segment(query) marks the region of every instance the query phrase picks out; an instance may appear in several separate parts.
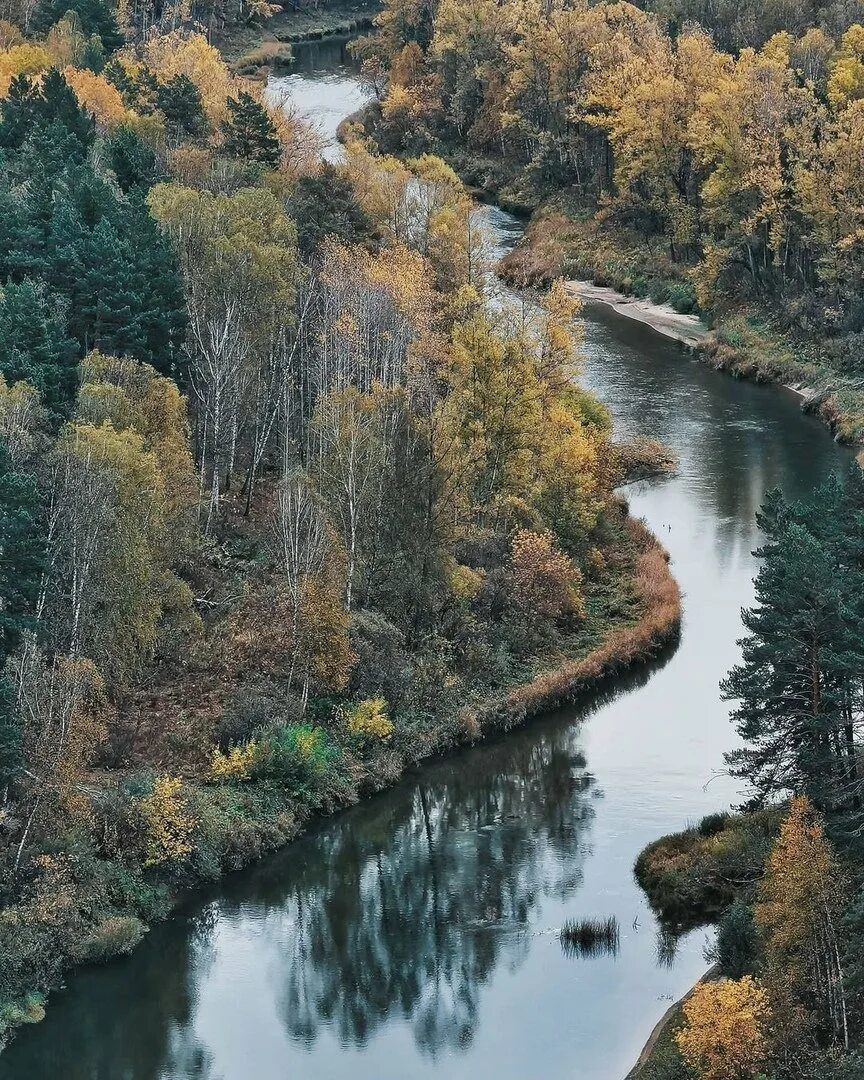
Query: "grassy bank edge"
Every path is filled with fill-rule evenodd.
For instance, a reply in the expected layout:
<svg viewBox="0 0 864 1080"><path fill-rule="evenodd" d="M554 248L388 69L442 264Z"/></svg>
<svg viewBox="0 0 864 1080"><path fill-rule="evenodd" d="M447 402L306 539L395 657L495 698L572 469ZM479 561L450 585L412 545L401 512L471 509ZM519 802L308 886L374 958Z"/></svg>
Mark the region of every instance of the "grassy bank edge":
<svg viewBox="0 0 864 1080"><path fill-rule="evenodd" d="M683 1006L700 984L717 979L719 972L717 965L712 965L690 988L681 998L669 1006L652 1030L636 1062L623 1080L652 1080L650 1073L652 1067L662 1055L671 1052L674 1048L672 1042L675 1033L683 1019Z"/></svg>
<svg viewBox="0 0 864 1080"><path fill-rule="evenodd" d="M257 845L250 845L241 858L219 873L218 878L262 860L297 839L314 822L332 815L378 791L394 786L410 769L425 761L476 744L485 738L511 730L540 713L552 710L594 691L625 670L650 661L677 639L680 631L681 611L680 591L669 567L669 555L643 522L630 517L622 503L620 509L626 541L633 547L631 584L638 611L637 617L612 626L597 646L581 657L566 658L555 667L484 702L477 710L475 725L468 725L457 739L445 731L436 745L427 745L416 758L406 760L401 768L360 792L353 791L317 807L297 808L296 814L282 814L278 830L269 816L247 819L249 830L260 829ZM0 1052L20 1026L43 1019L45 999L40 993L15 1002L6 1002L4 1006L18 1006L14 1016L7 1011L5 1030L0 1031ZM172 892L164 918L201 888L214 884L212 879ZM130 953L140 941L147 927L142 925L140 934L115 950L106 949L99 958L100 963ZM68 964L65 974L93 962L84 960Z"/></svg>

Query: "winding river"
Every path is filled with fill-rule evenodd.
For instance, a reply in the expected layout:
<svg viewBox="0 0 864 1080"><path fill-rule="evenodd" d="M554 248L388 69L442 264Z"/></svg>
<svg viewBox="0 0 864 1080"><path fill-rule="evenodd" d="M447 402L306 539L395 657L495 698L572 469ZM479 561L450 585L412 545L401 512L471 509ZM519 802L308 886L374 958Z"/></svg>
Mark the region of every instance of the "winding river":
<svg viewBox="0 0 864 1080"><path fill-rule="evenodd" d="M661 938L631 874L634 857L647 841L734 801L735 791L719 770L733 736L716 686L737 655L741 608L752 598L754 513L770 487L802 496L846 459L817 421L801 414L795 395L734 380L706 369L670 340L601 308L585 310L584 381L611 407L617 432L656 435L681 455L678 477L629 489L631 506L667 544L685 599L681 646L595 701L545 718L496 741L424 766L394 789L321 824L275 858L225 881L152 931L130 959L75 974L39 1026L25 1030L0 1060L2 1080L287 1080L478 1080L621 1080L662 1012L704 971L705 932L695 931L674 946ZM337 122L361 103L362 93L339 40L300 49L295 72L270 85L316 117L331 145ZM563 953L556 932L566 918L615 915L622 927L618 955L577 957ZM515 242L520 225L498 210L486 210L487 221L501 250Z"/></svg>

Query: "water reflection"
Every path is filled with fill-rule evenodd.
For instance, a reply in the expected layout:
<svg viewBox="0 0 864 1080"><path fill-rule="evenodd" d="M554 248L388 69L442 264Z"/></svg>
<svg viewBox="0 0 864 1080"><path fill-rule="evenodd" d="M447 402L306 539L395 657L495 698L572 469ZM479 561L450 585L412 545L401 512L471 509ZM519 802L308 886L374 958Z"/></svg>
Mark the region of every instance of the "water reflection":
<svg viewBox="0 0 864 1080"><path fill-rule="evenodd" d="M411 783L345 815L257 870L229 881L223 895L164 928L128 962L81 975L74 994L58 1001L39 1036L28 1032L0 1061L10 1076L46 1076L62 1074L70 1080L99 1077L202 1077L211 1075L213 1057L202 1038L202 1016L229 987L241 987L274 1006L289 1041L309 1049L325 1029L345 1047L363 1047L396 1015L405 1019L420 1053L434 1061L442 1051L468 1048L477 1022L482 988L499 964L515 972L531 948L531 917L548 897L564 901L578 891L595 811L593 777L587 772L576 728L559 723L541 741L521 734L466 755L458 764L440 762Z"/></svg>
<svg viewBox="0 0 864 1080"><path fill-rule="evenodd" d="M709 784L733 738L716 684L737 656L741 606L751 602L756 508L772 485L801 496L846 460L821 428L778 391L740 383L705 369L674 344L599 307L586 311L586 381L610 405L619 434L641 431L667 441L680 454L680 474L669 482L632 485L627 495L670 550L686 606L681 646L579 705L475 751L431 765L397 788L322 826L266 865L228 880L210 897L153 932L129 960L76 975L39 1026L26 1031L0 1059L1 1080L63 1077L67 1080L284 1080L288 1075L310 1080L473 1080L477 1077L612 1080L625 1074L669 999L678 997L704 969L702 931L674 940L661 936L632 878L632 863L643 844L735 799L727 778ZM562 954L558 934L565 920L581 913L615 917L621 928L619 956L575 959ZM330 120L351 111L358 87L340 70L321 78L289 76L315 109L318 94ZM501 246L511 243L519 224L489 210Z"/></svg>

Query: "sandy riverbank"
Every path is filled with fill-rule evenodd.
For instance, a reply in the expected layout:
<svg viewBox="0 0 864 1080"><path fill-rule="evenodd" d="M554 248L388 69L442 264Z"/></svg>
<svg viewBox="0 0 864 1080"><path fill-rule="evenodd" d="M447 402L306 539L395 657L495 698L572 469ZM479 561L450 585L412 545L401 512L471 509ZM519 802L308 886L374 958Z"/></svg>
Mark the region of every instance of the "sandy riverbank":
<svg viewBox="0 0 864 1080"><path fill-rule="evenodd" d="M711 331L698 316L678 313L671 305L654 303L650 300L626 295L608 287L594 285L590 281L565 281L566 289L585 302L602 304L609 307L617 313L651 327L659 333L695 348L704 344L711 337Z"/></svg>

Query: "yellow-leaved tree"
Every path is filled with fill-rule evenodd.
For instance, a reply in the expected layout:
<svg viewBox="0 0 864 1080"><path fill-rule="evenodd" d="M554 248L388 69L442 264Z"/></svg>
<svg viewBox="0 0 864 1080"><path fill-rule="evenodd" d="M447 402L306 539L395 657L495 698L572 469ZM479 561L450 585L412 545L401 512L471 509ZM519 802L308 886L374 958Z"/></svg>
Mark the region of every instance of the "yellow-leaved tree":
<svg viewBox="0 0 864 1080"><path fill-rule="evenodd" d="M683 1005L684 1023L675 1036L675 1041L686 1063L700 1080L753 1080L767 1059L768 1051L766 1028L770 1015L768 994L750 975L738 980L723 979L715 982L700 983Z"/></svg>
<svg viewBox="0 0 864 1080"><path fill-rule="evenodd" d="M838 922L843 912L846 889L839 862L825 833L823 822L806 796L794 798L767 864L753 916L764 937L765 982L779 1026L777 1037L779 1051L793 1060L796 1047L817 1027L842 1045L849 1046L846 993L837 930Z"/></svg>

